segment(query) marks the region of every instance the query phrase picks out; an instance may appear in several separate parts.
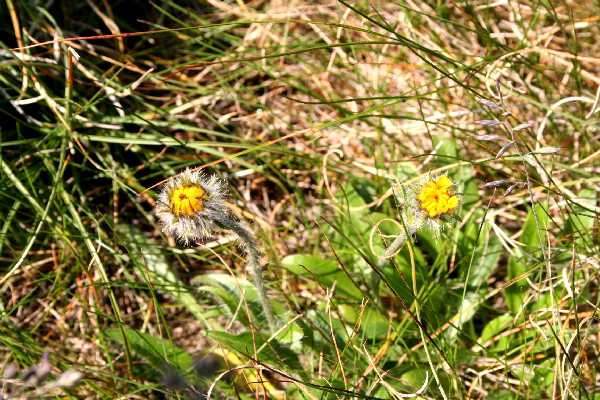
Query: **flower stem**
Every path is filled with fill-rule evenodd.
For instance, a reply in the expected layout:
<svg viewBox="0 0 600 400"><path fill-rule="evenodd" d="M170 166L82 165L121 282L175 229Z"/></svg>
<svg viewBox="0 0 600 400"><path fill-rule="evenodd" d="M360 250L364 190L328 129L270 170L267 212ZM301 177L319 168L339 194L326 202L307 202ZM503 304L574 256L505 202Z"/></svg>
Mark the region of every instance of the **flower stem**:
<svg viewBox="0 0 600 400"><path fill-rule="evenodd" d="M401 233L395 238L388 248L386 248L383 256L382 257L384 260L389 258L393 256L404 244L406 240L407 236L403 233Z"/></svg>
<svg viewBox="0 0 600 400"><path fill-rule="evenodd" d="M276 328L275 319L269 302L266 295L262 275L262 269L260 265L260 252L256 241L253 234L241 223L235 220L230 216L223 216L215 220L225 228L234 232L243 243L247 254L247 263L253 275L254 286L256 287L261 305L269 326L271 333L275 332Z"/></svg>
<svg viewBox="0 0 600 400"><path fill-rule="evenodd" d="M406 241L409 236L414 235L419 228L423 224L417 220L411 225L406 225L403 220L403 225L404 231L399 234L395 238L389 246L385 250L383 255L378 258L377 265L382 267L390 257L391 258L402 248Z"/></svg>

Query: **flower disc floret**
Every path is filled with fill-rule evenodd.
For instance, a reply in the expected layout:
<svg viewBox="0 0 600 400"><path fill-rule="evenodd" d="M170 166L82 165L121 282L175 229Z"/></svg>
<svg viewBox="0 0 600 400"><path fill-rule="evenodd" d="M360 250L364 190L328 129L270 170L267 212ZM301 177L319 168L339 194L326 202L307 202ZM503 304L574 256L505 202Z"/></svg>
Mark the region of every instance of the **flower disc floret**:
<svg viewBox="0 0 600 400"><path fill-rule="evenodd" d="M417 197L420 207L430 218L434 218L449 214L459 205L459 198L452 191L452 181L446 176L444 175L437 178L432 178L423 185L418 194Z"/></svg>
<svg viewBox="0 0 600 400"><path fill-rule="evenodd" d="M178 216L190 216L203 210L204 206L205 192L200 185L189 185L177 188L171 193L170 203L171 211Z"/></svg>

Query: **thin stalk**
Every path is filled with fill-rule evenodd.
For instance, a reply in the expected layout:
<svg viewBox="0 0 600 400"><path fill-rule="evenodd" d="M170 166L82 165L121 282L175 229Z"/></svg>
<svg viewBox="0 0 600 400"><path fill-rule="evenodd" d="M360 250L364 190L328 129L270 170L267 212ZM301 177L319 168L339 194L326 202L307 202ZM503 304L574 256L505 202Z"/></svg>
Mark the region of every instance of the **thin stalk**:
<svg viewBox="0 0 600 400"><path fill-rule="evenodd" d="M403 222L404 231L399 234L395 238L389 246L385 250L383 255L379 257L378 262L378 266L383 266L389 258L393 257L404 245L408 237L414 235L418 229L422 225L419 223L415 223L410 226L405 226L404 221Z"/></svg>
<svg viewBox="0 0 600 400"><path fill-rule="evenodd" d="M246 228L240 222L236 221L230 216L224 216L215 220L225 228L234 232L243 243L247 254L247 264L253 276L254 285L258 291L259 299L268 323L271 333L276 332L276 325L274 316L264 288L264 284L262 276L262 269L260 265L260 254L257 243L251 231Z"/></svg>
<svg viewBox="0 0 600 400"><path fill-rule="evenodd" d="M412 287L414 299L415 313L420 325L418 325L421 338L428 363L439 390L444 400L448 400L448 398L441 383L432 360L427 344L427 339L422 327L423 322L421 318L419 300L418 302L417 274L414 250L411 244L409 244L408 249L410 258L411 268Z"/></svg>

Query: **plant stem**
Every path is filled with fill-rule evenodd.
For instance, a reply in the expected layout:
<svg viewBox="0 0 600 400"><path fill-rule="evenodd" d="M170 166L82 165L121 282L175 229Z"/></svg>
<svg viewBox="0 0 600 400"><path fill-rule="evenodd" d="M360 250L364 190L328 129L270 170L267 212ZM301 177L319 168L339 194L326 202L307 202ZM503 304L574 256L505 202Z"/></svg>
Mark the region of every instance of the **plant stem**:
<svg viewBox="0 0 600 400"><path fill-rule="evenodd" d="M276 332L276 325L274 316L269 302L266 295L262 275L262 269L260 265L260 254L256 240L251 232L239 222L235 221L231 216L224 216L215 220L220 224L235 233L243 243L247 254L247 263L252 273L254 284L257 290L260 302L267 320L271 333Z"/></svg>
<svg viewBox="0 0 600 400"><path fill-rule="evenodd" d="M408 237L415 234L422 225L422 221L416 220L410 225L405 224L405 217L402 220L403 231L398 234L389 246L385 250L383 255L378 258L378 266L383 266L389 258L393 257L402 247L405 244Z"/></svg>
<svg viewBox="0 0 600 400"><path fill-rule="evenodd" d="M385 249L383 256L379 256L378 265L381 266L385 264L386 260L392 257L404 244L406 240L407 236L403 233L401 233L395 238L388 248Z"/></svg>

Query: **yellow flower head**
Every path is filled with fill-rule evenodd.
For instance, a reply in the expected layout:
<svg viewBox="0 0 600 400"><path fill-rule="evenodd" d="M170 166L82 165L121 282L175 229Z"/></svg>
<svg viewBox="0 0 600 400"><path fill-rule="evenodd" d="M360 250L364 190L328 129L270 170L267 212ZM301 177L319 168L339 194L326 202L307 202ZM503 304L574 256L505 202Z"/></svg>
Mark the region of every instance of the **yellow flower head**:
<svg viewBox="0 0 600 400"><path fill-rule="evenodd" d="M447 176L443 175L436 178L432 178L425 182L418 193L417 198L420 208L426 213L429 218L435 218L452 213L454 209L456 209L459 203L459 198L453 193L452 188L453 183Z"/></svg>
<svg viewBox="0 0 600 400"><path fill-rule="evenodd" d="M379 259L378 263L382 264L389 258L393 257L402 247L408 238L414 235L422 229L426 229L433 234L434 238L439 238L441 231L450 225L452 221L452 215L460 203L460 194L455 193L453 189L453 182L446 175L434 176L421 177L419 182L412 185L402 183L397 181L393 188L397 200L400 206L400 211L399 215L404 229L395 238Z"/></svg>
<svg viewBox="0 0 600 400"><path fill-rule="evenodd" d="M196 172L188 169L182 173L168 180L162 188L157 200L155 210L165 233L176 238L185 245L200 239L206 238L210 236L216 222L228 213L224 203L225 190L223 182L215 176L208 176L200 172Z"/></svg>
<svg viewBox="0 0 600 400"><path fill-rule="evenodd" d="M429 176L414 185L404 185L398 182L395 187L396 196L401 206L401 218L406 227L406 232L409 236L413 235L422 228L426 228L437 237L443 229L450 225L453 218L451 218L460 203L460 194L455 193L453 189L453 183L450 178L444 175L438 176Z"/></svg>
<svg viewBox="0 0 600 400"><path fill-rule="evenodd" d="M206 193L202 187L198 185L187 185L174 189L170 198L170 208L173 213L178 216L190 216L203 210L204 206L204 202L206 199Z"/></svg>

